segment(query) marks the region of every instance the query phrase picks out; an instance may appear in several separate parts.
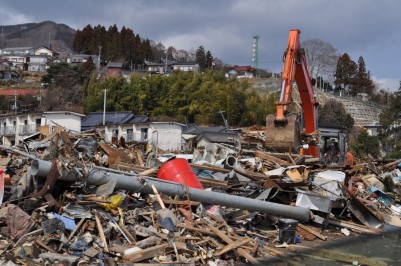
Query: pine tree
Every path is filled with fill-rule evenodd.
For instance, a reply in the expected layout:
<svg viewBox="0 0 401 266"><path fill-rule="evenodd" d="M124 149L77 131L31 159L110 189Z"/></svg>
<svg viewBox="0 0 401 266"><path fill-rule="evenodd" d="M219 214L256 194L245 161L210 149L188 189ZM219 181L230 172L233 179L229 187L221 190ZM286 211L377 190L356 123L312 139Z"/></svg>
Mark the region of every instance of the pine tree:
<svg viewBox="0 0 401 266"><path fill-rule="evenodd" d="M206 60L207 68L212 68L213 60L214 59L210 51L207 51L206 56Z"/></svg>
<svg viewBox="0 0 401 266"><path fill-rule="evenodd" d="M370 78L370 74L366 70L366 66L363 58L361 55L358 60L358 69L353 81L353 85L352 88L351 93L355 95L358 93L366 93L369 95L371 95L373 91L374 87L373 81Z"/></svg>
<svg viewBox="0 0 401 266"><path fill-rule="evenodd" d="M351 59L347 53L344 53L338 60L336 69L335 74L335 80L334 82L336 86L341 86L345 89L349 91L351 88L349 87L353 84L353 80L356 74L357 68L357 64L353 61Z"/></svg>
<svg viewBox="0 0 401 266"><path fill-rule="evenodd" d="M94 45L93 33L94 33L92 26L88 24L82 31L77 31L73 44L73 47L74 51L85 54L91 54L91 51Z"/></svg>
<svg viewBox="0 0 401 266"><path fill-rule="evenodd" d="M208 67L207 64L207 60L204 47L202 45L197 49L196 53L195 58L196 56L195 62L198 63L201 69L204 70Z"/></svg>

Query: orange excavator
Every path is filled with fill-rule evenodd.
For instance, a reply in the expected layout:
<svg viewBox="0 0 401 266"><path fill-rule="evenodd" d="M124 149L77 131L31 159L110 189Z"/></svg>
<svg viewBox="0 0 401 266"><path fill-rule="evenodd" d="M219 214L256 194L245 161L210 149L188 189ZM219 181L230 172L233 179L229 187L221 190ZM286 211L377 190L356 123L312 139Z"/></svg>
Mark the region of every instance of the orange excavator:
<svg viewBox="0 0 401 266"><path fill-rule="evenodd" d="M318 103L312 86L310 77L308 72L304 50L300 46L300 30L294 30L290 30L288 43L288 47L284 54L283 59L284 63L282 75L282 82L280 98L276 103L276 115L267 115L266 122L266 132L265 143L266 147L282 152L302 149L303 154L319 157L319 151L318 147L319 141L319 136L317 124L317 111ZM294 113L289 113L289 106L291 103L291 96L295 80L300 95L302 110L302 117Z"/></svg>

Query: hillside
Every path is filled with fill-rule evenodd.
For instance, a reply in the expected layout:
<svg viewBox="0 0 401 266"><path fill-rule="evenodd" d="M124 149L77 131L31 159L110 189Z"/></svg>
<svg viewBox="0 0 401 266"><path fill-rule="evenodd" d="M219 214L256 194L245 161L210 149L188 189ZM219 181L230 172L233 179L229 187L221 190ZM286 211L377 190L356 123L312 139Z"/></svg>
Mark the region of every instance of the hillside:
<svg viewBox="0 0 401 266"><path fill-rule="evenodd" d="M49 21L45 21L38 23L30 23L15 25L10 25L0 26L0 48L24 46L32 47L36 48L42 46L49 46L49 35L50 37L50 42L53 49L60 52L68 52L72 51L72 45L76 31L65 24L59 24Z"/></svg>

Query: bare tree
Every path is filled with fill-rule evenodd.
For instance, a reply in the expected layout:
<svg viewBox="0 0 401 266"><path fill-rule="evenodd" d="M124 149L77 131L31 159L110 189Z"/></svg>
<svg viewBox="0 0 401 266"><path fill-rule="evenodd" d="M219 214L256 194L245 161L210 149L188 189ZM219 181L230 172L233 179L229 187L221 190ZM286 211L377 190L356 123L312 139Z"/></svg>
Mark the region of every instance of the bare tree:
<svg viewBox="0 0 401 266"><path fill-rule="evenodd" d="M301 47L305 49L309 73L311 77L318 78L319 76L323 77L328 80L332 80L333 79L337 61L339 57L337 54L337 50L329 43L323 41L319 39L313 39L302 42Z"/></svg>

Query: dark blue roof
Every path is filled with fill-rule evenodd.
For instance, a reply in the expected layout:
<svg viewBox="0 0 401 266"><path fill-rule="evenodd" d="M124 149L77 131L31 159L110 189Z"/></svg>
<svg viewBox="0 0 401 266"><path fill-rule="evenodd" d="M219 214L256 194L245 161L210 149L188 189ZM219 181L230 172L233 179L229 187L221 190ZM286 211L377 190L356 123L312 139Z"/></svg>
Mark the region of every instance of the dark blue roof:
<svg viewBox="0 0 401 266"><path fill-rule="evenodd" d="M128 121L124 123L126 124L130 124L145 123L149 122L148 117L147 115L135 115Z"/></svg>
<svg viewBox="0 0 401 266"><path fill-rule="evenodd" d="M134 115L130 111L126 111L124 112L106 112L105 116L105 120L106 124L123 124L132 119ZM81 130L84 131L88 130L93 129L98 125L101 125L103 122L103 112L92 112L83 119L81 123Z"/></svg>

